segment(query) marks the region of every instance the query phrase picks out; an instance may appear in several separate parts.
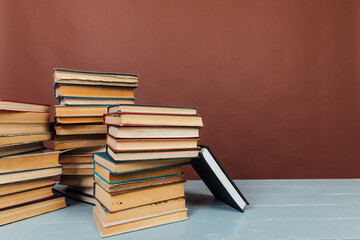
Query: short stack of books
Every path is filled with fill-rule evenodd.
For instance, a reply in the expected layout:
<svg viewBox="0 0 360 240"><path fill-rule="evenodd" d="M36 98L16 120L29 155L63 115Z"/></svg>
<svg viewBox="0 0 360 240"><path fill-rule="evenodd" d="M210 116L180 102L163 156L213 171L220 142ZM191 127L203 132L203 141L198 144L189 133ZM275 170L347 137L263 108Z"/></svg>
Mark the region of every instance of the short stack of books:
<svg viewBox="0 0 360 240"><path fill-rule="evenodd" d="M35 150L43 148L43 141L48 140L52 138L49 122L49 105L37 104L25 102L5 100L0 100L0 157L23 152Z"/></svg>
<svg viewBox="0 0 360 240"><path fill-rule="evenodd" d="M197 144L199 137L199 130L203 125L201 116L197 112L196 108L134 104L134 105L120 104L109 107L108 114L104 114L104 123L108 125L107 146L107 151L94 154L95 199L94 218L100 234L103 237L179 221L187 219L187 210L185 206L184 191L184 177L181 165L190 163L190 159L198 156L200 150Z"/></svg>
<svg viewBox="0 0 360 240"><path fill-rule="evenodd" d="M63 164L63 175L59 183L70 186L66 190L66 195L70 197L93 203L92 184L90 179L92 179L92 153L99 151L103 151L106 140L106 126L102 124L102 115L107 112L107 106L120 103L129 104L134 104L134 90L138 85L138 75L102 72L94 72L63 69L54 69L54 79L55 97L59 99L59 105L55 106L55 120L56 118L55 128L56 134L51 149L65 151L60 154L60 163Z"/></svg>
<svg viewBox="0 0 360 240"><path fill-rule="evenodd" d="M61 167L58 162L59 158L59 152L46 150L43 149L43 141L51 139L52 135L49 124L49 106L40 104L4 100L0 100L0 207L0 225L6 224L30 217L62 208L66 206L64 197L53 193L52 188L54 184L53 177L61 174Z"/></svg>

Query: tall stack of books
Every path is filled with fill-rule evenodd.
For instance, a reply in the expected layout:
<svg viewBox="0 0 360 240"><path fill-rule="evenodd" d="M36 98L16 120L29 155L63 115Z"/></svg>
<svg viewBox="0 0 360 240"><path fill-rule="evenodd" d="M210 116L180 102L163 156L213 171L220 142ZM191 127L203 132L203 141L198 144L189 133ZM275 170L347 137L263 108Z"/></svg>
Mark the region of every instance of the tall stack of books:
<svg viewBox="0 0 360 240"><path fill-rule="evenodd" d="M94 72L63 69L54 69L54 79L55 97L59 99L59 105L55 106L55 117L56 121L55 128L56 134L54 140L51 145L54 150L61 150L60 161L63 167L63 175L59 183L70 186L65 191L67 196L88 202L93 203L92 156L93 152L103 151L105 146L106 138L106 126L102 124L102 115L107 112L107 106L121 103L130 104L134 104L134 90L138 85L138 75L102 72Z"/></svg>
<svg viewBox="0 0 360 240"><path fill-rule="evenodd" d="M196 108L166 106L121 104L109 107L109 113L104 115L104 123L108 126L107 145L107 151L94 154L95 197L94 218L100 234L103 237L160 225L180 221L187 219L187 210L185 206L184 191L184 178L181 166L190 162L190 159L198 156L199 150L197 143L199 139L199 128L203 126L202 119L198 114Z"/></svg>
<svg viewBox="0 0 360 240"><path fill-rule="evenodd" d="M46 150L43 149L43 141L51 139L52 135L49 124L49 106L47 105L5 100L0 100L0 225L6 224L30 217L62 208L66 206L64 197L54 194L52 188L54 183L53 177L61 174L61 167L58 162L59 152Z"/></svg>

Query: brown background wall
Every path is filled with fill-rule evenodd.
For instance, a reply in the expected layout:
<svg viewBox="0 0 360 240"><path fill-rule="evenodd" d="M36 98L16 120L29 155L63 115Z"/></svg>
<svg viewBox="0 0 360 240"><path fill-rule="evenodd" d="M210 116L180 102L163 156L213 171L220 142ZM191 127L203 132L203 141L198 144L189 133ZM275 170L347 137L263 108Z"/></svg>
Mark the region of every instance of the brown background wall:
<svg viewBox="0 0 360 240"><path fill-rule="evenodd" d="M138 103L197 106L204 117L205 126L201 132L203 144L210 145L233 178L315 178L360 177L360 116L359 84L360 70L360 37L360 1L266 1L214 1L158 0L94 1L0 0L0 98L53 103L52 67L60 67L78 69L136 73L140 75L140 87L136 92ZM190 178L196 177L189 168L186 175Z"/></svg>

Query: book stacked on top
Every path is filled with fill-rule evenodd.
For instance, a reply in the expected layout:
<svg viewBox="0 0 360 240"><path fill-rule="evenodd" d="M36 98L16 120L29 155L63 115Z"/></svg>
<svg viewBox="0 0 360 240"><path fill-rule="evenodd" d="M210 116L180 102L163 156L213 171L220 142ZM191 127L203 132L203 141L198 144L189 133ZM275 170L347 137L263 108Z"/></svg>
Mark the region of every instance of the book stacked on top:
<svg viewBox="0 0 360 240"><path fill-rule="evenodd" d="M59 99L59 105L55 106L55 116L56 120L55 129L56 133L52 145L52 149L65 151L60 156L60 162L63 167L63 175L59 183L70 186L66 190L66 195L70 197L93 203L92 154L95 152L104 150L106 139L106 126L102 124L102 115L107 112L107 106L121 103L134 104L134 90L138 85L137 75L102 72L95 72L61 69L54 69L54 79L55 97Z"/></svg>
<svg viewBox="0 0 360 240"><path fill-rule="evenodd" d="M136 105L121 104L109 107L109 113L104 115L104 123L108 126L107 145L107 151L94 154L95 203L94 212L94 218L100 234L103 237L179 221L187 219L187 211L185 207L184 190L184 178L181 166L190 162L190 158L197 157L200 151L197 143L199 139L199 128L203 126L202 119L197 113L197 108L148 105Z"/></svg>
<svg viewBox="0 0 360 240"><path fill-rule="evenodd" d="M5 100L0 100L0 207L0 225L2 225L30 217L62 208L66 206L64 197L54 194L52 190L53 184L53 177L61 174L61 167L58 162L59 152L46 150L43 149L43 141L51 139L52 135L49 124L49 106L47 105Z"/></svg>

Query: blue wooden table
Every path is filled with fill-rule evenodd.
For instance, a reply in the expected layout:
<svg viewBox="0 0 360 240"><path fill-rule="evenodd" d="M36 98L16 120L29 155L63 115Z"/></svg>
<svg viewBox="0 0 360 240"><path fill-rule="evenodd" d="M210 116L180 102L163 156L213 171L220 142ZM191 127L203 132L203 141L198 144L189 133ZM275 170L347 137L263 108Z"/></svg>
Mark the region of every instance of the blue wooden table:
<svg viewBox="0 0 360 240"><path fill-rule="evenodd" d="M235 181L250 203L245 212L241 213L214 199L210 193L201 181L188 181L185 186L189 220L110 237L104 239L169 239L173 240L204 239L210 240L221 239L233 240L238 239L360 239L360 179L339 179L337 180L241 180ZM70 201L71 205L67 208L10 224L0 227L0 240L51 239L100 239L92 215L92 206L87 204L75 201Z"/></svg>

